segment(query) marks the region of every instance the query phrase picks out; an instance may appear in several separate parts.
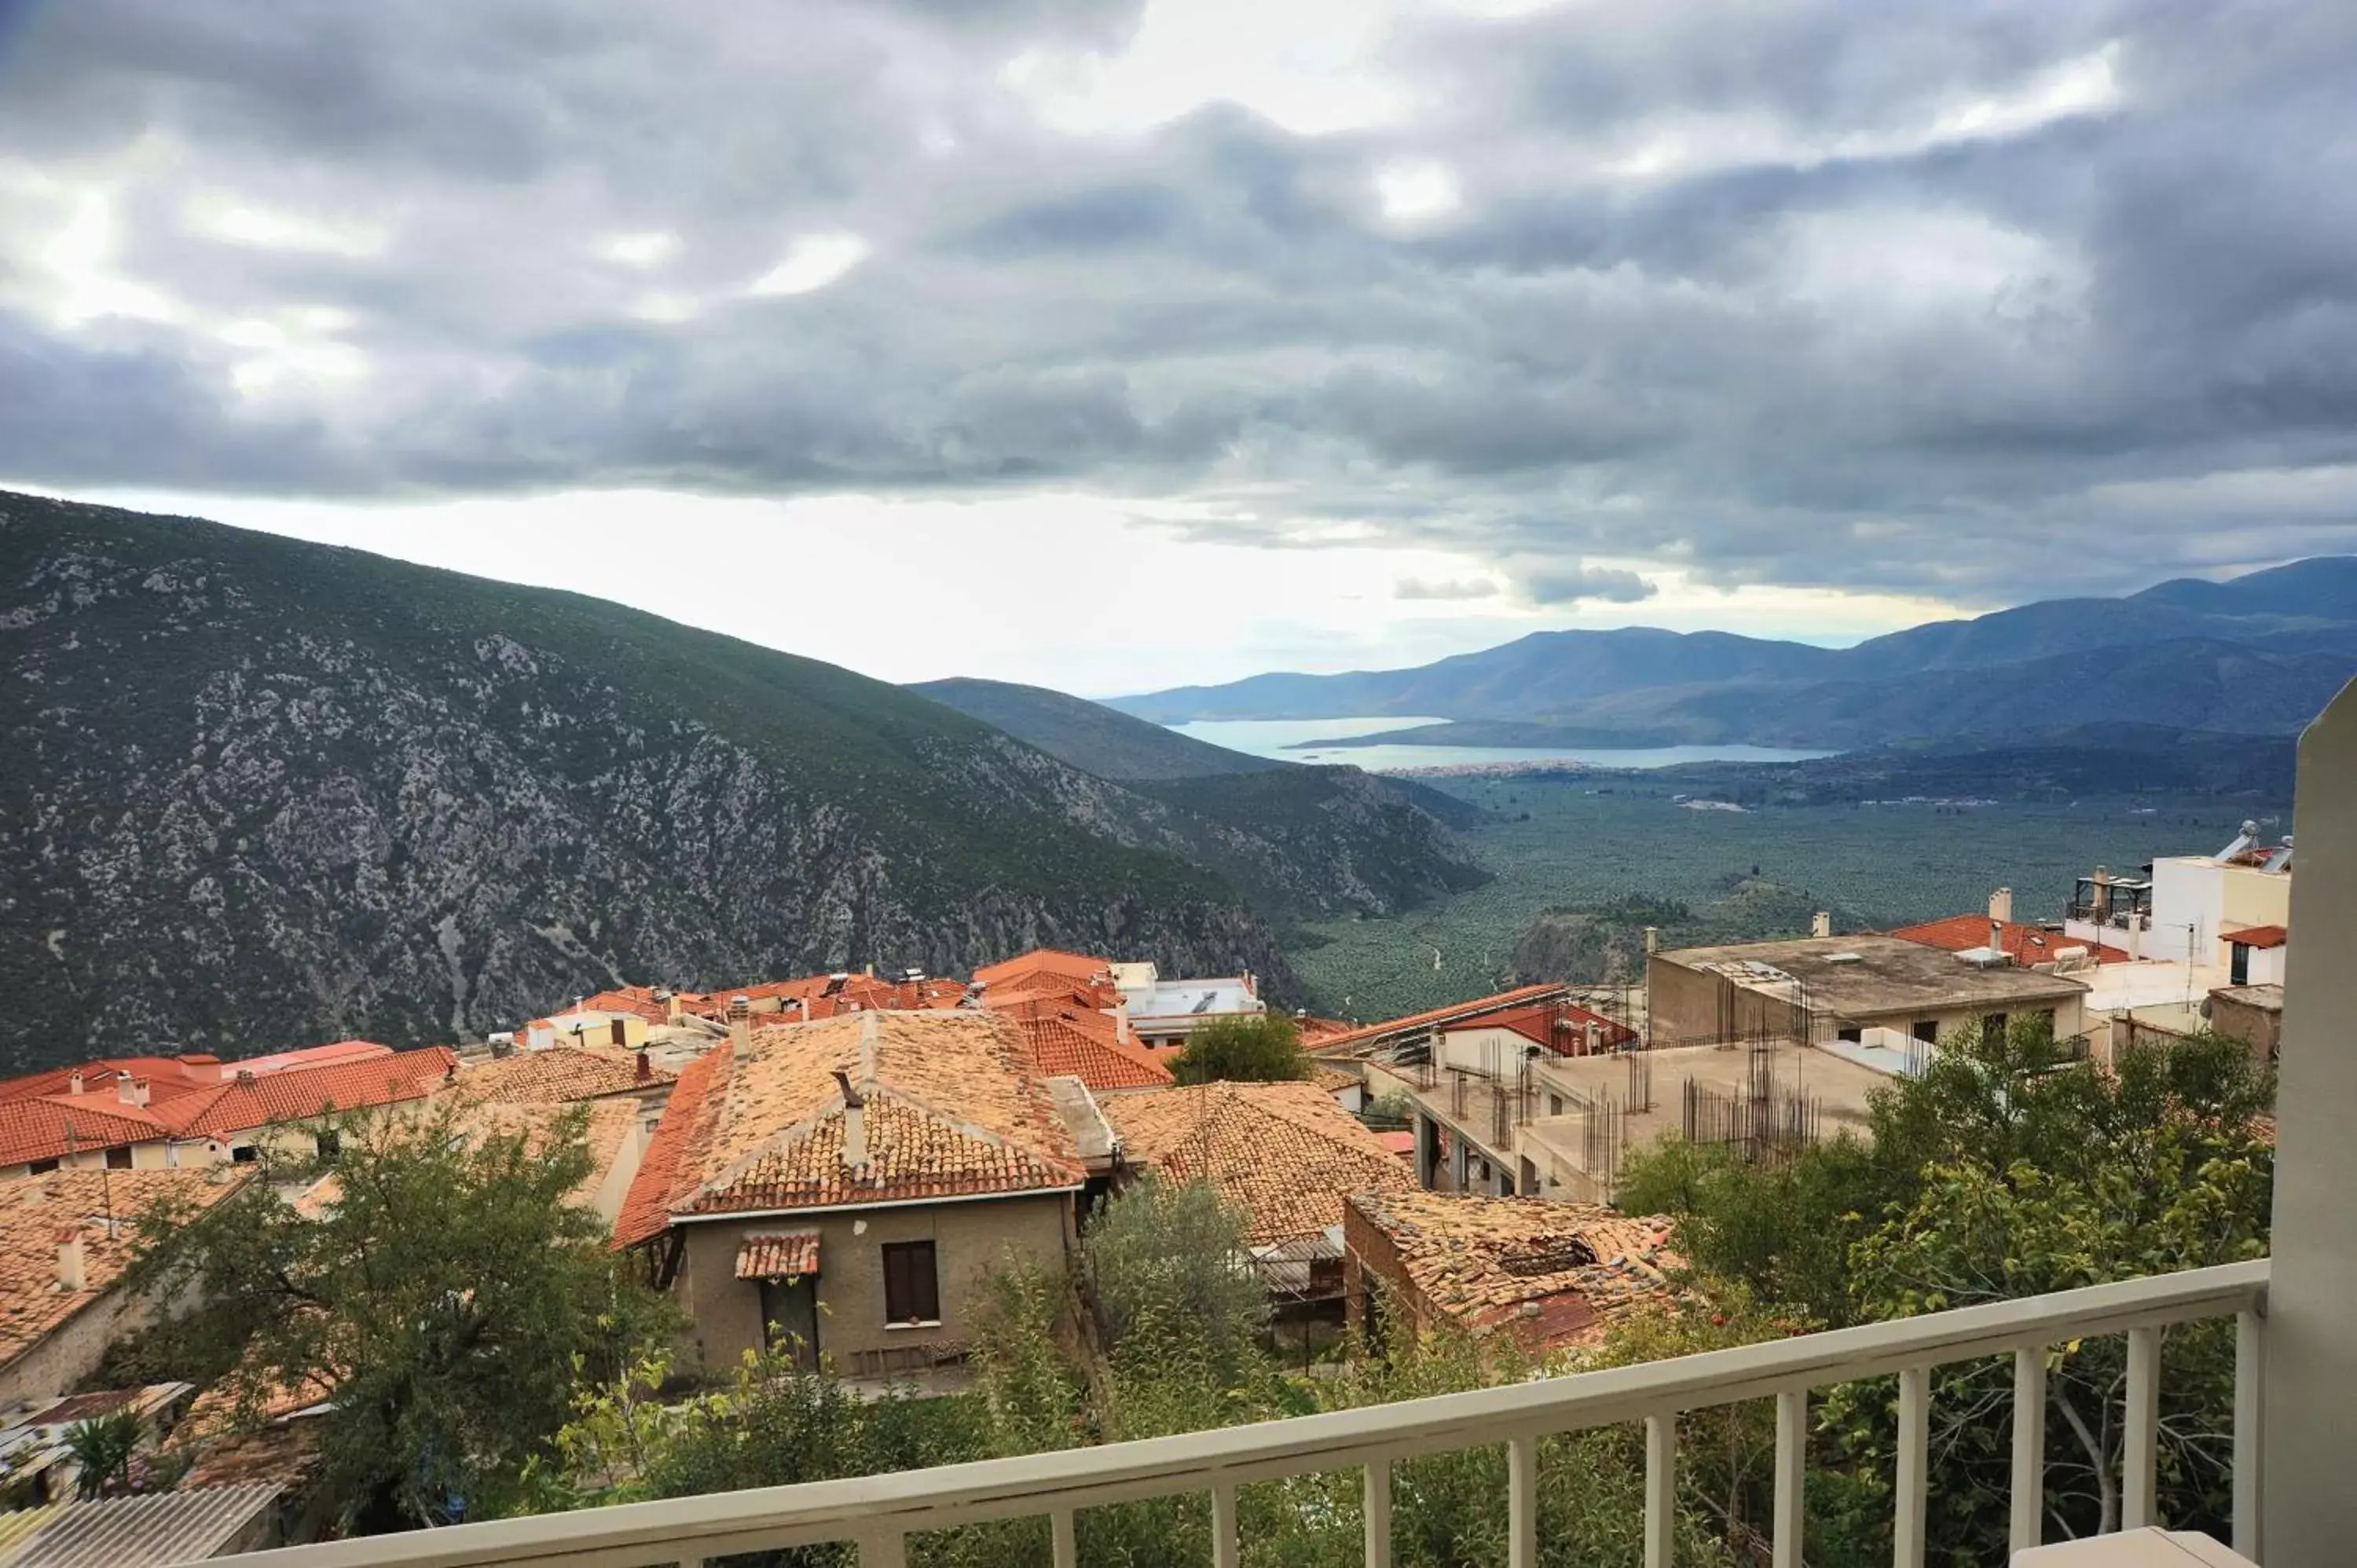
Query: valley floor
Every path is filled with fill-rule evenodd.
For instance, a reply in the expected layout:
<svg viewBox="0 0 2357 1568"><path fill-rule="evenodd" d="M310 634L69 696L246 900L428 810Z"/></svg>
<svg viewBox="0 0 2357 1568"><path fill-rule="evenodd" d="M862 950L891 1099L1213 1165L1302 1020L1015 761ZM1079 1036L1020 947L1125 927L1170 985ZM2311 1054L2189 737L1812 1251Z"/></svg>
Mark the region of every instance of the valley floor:
<svg viewBox="0 0 2357 1568"><path fill-rule="evenodd" d="M1437 779L1425 780L1482 807L1495 818L1467 833L1496 881L1397 918L1338 919L1305 927L1289 946L1296 967L1323 1011L1361 1019L1402 1015L1498 989L1511 979L1516 940L1544 909L1636 896L1682 901L1725 917L1729 886L1750 876L1800 897L1757 918L1762 929L1727 931L1726 940L1805 934L1808 908L1838 910L1848 929L1881 929L1985 908L1992 889L2010 886L2022 920L2057 919L2076 877L2100 865L2128 872L2158 855L2214 853L2250 815L2277 825L2285 813L2236 800L2085 799L2072 803L1835 805L1691 811L1672 799L1694 788L1620 775L1574 779ZM1790 911L1801 910L1792 928L1767 926Z"/></svg>

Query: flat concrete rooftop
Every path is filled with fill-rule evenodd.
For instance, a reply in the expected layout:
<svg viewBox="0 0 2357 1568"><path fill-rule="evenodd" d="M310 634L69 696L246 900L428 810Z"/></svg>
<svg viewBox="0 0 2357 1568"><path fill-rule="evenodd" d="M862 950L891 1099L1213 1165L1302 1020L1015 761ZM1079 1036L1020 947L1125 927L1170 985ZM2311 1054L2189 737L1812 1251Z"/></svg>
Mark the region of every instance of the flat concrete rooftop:
<svg viewBox="0 0 2357 1568"><path fill-rule="evenodd" d="M1946 950L1888 936L1862 934L1673 950L1654 955L1656 960L1695 971L1715 972L1748 989L1780 997L1789 993L1770 970L1805 984L1812 1006L1849 1017L1962 1010L2006 1011L2009 1005L2085 994L2090 986L2079 979L2013 967L1978 968Z"/></svg>

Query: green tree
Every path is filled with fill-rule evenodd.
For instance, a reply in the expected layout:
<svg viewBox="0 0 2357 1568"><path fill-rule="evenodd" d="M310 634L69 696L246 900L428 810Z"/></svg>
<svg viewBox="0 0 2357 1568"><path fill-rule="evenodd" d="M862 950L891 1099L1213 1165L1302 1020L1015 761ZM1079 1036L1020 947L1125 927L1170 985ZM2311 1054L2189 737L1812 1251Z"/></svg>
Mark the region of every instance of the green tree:
<svg viewBox="0 0 2357 1568"><path fill-rule="evenodd" d="M449 1109L414 1118L385 1112L341 1119L331 1202L296 1206L279 1196L283 1186L319 1175L316 1166L265 1152L256 1180L199 1214L160 1211L143 1220L137 1277L161 1299L199 1304L155 1331L180 1365L235 1367L232 1385L249 1413L275 1390L328 1390L333 1411L323 1421L321 1501L343 1530L374 1530L493 1515L519 1505L529 1469L554 1458L556 1436L571 1413L576 1374L618 1378L640 1347L669 1327L669 1310L608 1248L606 1225L570 1197L592 1169L576 1111L548 1139L470 1135Z"/></svg>
<svg viewBox="0 0 2357 1568"><path fill-rule="evenodd" d="M84 1498L94 1498L130 1488L132 1464L145 1433L139 1416L125 1410L80 1422L68 1428L63 1438L76 1466L78 1494Z"/></svg>
<svg viewBox="0 0 2357 1568"><path fill-rule="evenodd" d="M1168 1065L1178 1083L1190 1085L1219 1081L1285 1081L1309 1078L1316 1065L1303 1047L1299 1029L1292 1017L1280 1012L1254 1016L1222 1018L1196 1030Z"/></svg>
<svg viewBox="0 0 2357 1568"><path fill-rule="evenodd" d="M1269 1315L1268 1286L1250 1260L1245 1216L1205 1182L1167 1183L1150 1176L1102 1205L1082 1240L1079 1283L1101 1354L1116 1365L1197 1366L1223 1386L1234 1386L1258 1372L1258 1344Z"/></svg>

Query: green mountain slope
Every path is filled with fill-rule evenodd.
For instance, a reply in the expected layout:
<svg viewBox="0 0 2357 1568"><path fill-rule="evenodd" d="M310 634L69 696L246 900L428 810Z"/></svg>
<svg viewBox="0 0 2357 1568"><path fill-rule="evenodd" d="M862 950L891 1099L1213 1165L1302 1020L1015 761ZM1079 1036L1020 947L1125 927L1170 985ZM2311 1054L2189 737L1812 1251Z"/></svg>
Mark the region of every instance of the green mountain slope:
<svg viewBox="0 0 2357 1568"><path fill-rule="evenodd" d="M1387 908L1391 893L1314 886L1326 863L1290 859L1286 842L1093 777L926 698L848 672L576 596L509 585L199 522L0 493L0 979L20 1001L0 1070L128 1047L241 1054L354 1034L402 1043L497 1029L618 979L704 985L869 962L953 972L1040 942L1112 951L1192 972L1255 970L1284 995L1291 977L1254 896L1281 915L1306 888L1315 908ZM1448 886L1462 860L1430 818L1409 847L1437 864L1399 871L1396 886ZM1212 869L1200 846L1212 837L1254 886ZM1403 848L1389 838L1345 845L1352 854Z"/></svg>
<svg viewBox="0 0 2357 1568"><path fill-rule="evenodd" d="M1091 701L1037 686L971 678L956 678L913 684L907 688L1012 736L1084 771L1114 780L1157 780L1258 772L1284 765L1197 740Z"/></svg>

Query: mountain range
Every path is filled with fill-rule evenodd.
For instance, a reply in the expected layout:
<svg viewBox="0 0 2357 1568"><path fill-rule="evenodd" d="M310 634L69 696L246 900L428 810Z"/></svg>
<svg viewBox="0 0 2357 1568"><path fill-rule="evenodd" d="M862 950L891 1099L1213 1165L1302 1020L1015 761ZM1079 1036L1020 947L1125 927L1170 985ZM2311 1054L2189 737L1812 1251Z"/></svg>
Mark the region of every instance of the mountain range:
<svg viewBox="0 0 2357 1568"><path fill-rule="evenodd" d="M1259 973L1281 1000L1296 990L1276 930L1315 915L1386 912L1484 879L1428 793L1359 772L1244 759L1109 713L1093 748L1080 736L1036 745L931 696L579 596L508 585L209 523L0 492L0 980L16 1001L0 1071L136 1050L243 1055L354 1035L404 1044L481 1035L618 981L712 986L868 963L954 973L1043 942L1151 960L1174 972Z"/></svg>
<svg viewBox="0 0 2357 1568"><path fill-rule="evenodd" d="M1448 720L1318 746L1411 742L1502 746L1653 746L1737 743L1845 748L1898 741L2059 725L2131 724L2240 733L2287 733L2305 724L2357 669L2357 557L2320 557L2218 582L2176 579L2124 597L2046 600L1964 620L1929 623L1840 650L1717 632L1680 633L1655 628L1551 631L1411 669L1324 675L1278 673L1112 700L1111 707L1164 725L1207 719L1301 719L1397 715Z"/></svg>

